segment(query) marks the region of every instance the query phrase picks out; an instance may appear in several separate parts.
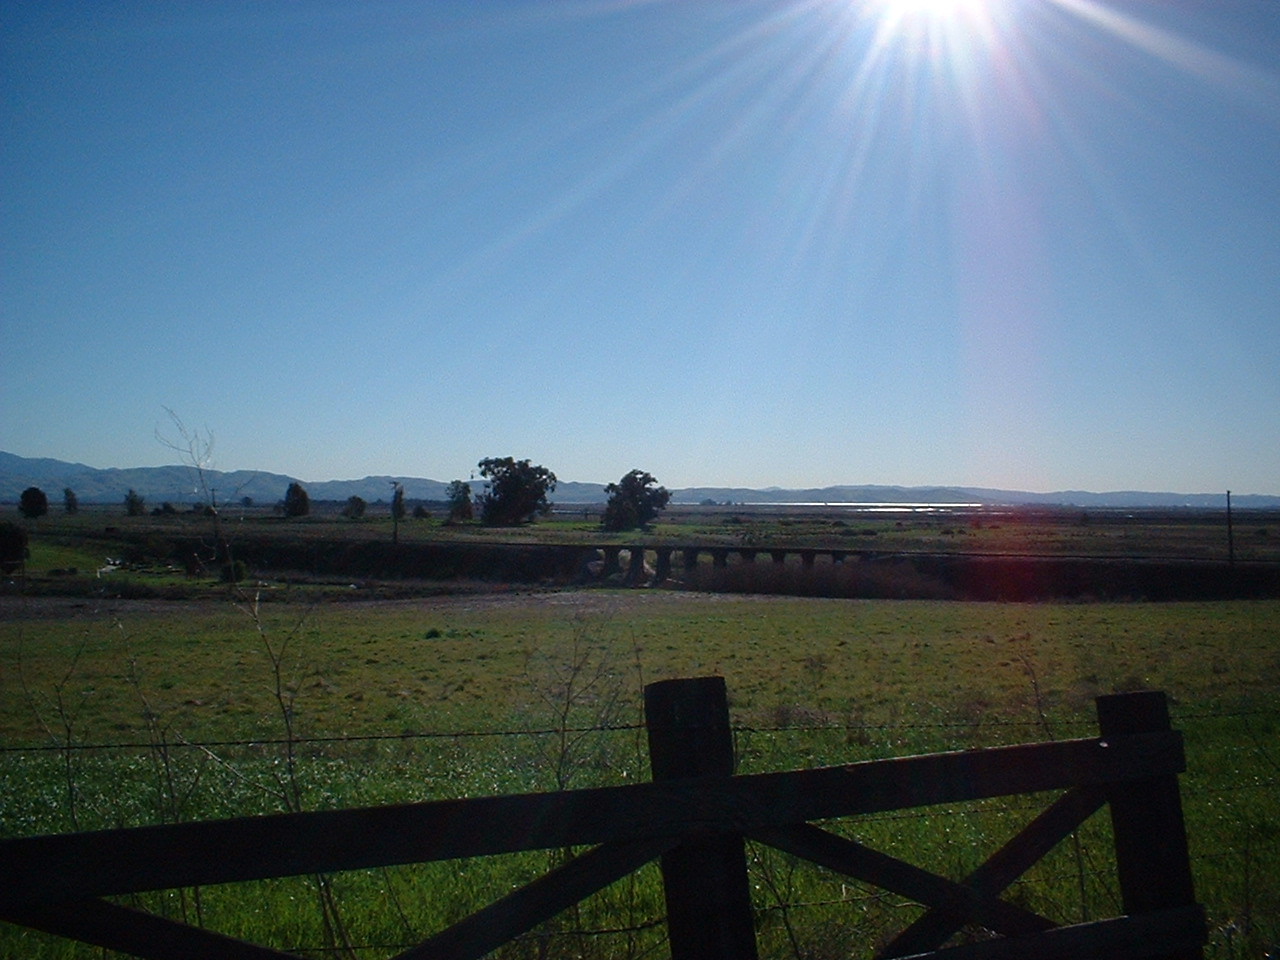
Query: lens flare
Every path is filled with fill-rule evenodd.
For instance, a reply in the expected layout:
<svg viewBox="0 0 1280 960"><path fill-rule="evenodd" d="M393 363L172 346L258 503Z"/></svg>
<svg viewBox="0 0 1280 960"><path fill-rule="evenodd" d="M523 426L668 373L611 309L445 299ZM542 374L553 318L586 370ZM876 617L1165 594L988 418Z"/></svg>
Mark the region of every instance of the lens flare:
<svg viewBox="0 0 1280 960"><path fill-rule="evenodd" d="M874 0L870 7L883 29L905 33L961 28L980 21L991 13L1000 0Z"/></svg>
<svg viewBox="0 0 1280 960"><path fill-rule="evenodd" d="M902 16L950 17L965 12L970 12L984 5L982 0L880 0L880 6L891 15Z"/></svg>

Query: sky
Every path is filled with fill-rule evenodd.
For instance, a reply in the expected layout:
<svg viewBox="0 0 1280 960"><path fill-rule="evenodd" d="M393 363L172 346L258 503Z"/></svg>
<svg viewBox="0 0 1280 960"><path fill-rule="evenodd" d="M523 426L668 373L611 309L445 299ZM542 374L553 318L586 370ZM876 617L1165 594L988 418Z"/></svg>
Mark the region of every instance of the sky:
<svg viewBox="0 0 1280 960"><path fill-rule="evenodd" d="M178 426L214 441L209 467L274 471L314 481L388 475L468 479L482 457L531 458L566 480L607 483L638 467L668 486L958 485L1030 490L1280 493L1280 0L420 0L46 3L0 6L0 451L115 468L177 463Z"/></svg>

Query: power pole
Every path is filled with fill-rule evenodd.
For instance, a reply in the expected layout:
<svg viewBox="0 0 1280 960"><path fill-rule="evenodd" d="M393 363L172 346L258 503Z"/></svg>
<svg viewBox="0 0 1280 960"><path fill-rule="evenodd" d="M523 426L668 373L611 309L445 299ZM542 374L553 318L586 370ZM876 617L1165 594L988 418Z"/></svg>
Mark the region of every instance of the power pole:
<svg viewBox="0 0 1280 960"><path fill-rule="evenodd" d="M393 488L393 496L391 506L391 511L393 519L393 544L398 544L398 528L403 508L403 489L400 483L396 481L391 481Z"/></svg>
<svg viewBox="0 0 1280 960"><path fill-rule="evenodd" d="M1231 493L1229 489L1226 493L1228 545L1229 551L1229 564L1234 566L1234 547L1233 524L1231 501Z"/></svg>
<svg viewBox="0 0 1280 960"><path fill-rule="evenodd" d="M401 509L402 498L401 487L396 480L392 480L392 543L399 544L399 513Z"/></svg>

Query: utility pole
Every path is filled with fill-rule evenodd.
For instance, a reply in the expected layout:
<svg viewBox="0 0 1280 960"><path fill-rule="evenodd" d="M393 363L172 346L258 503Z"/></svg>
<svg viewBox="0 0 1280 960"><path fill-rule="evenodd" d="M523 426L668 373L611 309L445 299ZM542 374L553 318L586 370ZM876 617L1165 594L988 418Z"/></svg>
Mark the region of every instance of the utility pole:
<svg viewBox="0 0 1280 960"><path fill-rule="evenodd" d="M393 544L398 544L398 528L400 520L404 512L403 498L404 496L402 485L397 481L391 481L393 488L393 496L391 506L391 511L393 519Z"/></svg>
<svg viewBox="0 0 1280 960"><path fill-rule="evenodd" d="M1228 545L1229 551L1229 564L1234 566L1234 546L1233 523L1231 501L1231 492L1227 489L1226 496Z"/></svg>

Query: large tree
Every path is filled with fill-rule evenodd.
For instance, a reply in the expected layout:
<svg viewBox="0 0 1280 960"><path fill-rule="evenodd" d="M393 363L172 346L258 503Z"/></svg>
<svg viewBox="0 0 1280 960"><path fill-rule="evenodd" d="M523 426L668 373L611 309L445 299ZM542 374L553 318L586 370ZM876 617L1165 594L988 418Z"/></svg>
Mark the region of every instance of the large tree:
<svg viewBox="0 0 1280 960"><path fill-rule="evenodd" d="M48 501L47 496L40 488L33 486L26 489L21 493L19 507L22 514L27 518L32 519L46 515L48 511Z"/></svg>
<svg viewBox="0 0 1280 960"><path fill-rule="evenodd" d="M286 491L283 506L285 517L299 517L308 515L310 511L310 505L309 496L300 483L291 482Z"/></svg>
<svg viewBox="0 0 1280 960"><path fill-rule="evenodd" d="M606 488L609 498L602 521L603 530L612 531L624 531L646 527L668 503L671 495L664 487L654 486L657 481L651 474L634 468L617 483L610 483Z"/></svg>
<svg viewBox="0 0 1280 960"><path fill-rule="evenodd" d="M486 479L485 492L477 498L482 522L490 525L509 526L531 521L536 515L548 513L552 507L546 496L555 489L557 479L551 471L526 459L517 461L510 457L483 459L478 465L480 475Z"/></svg>
<svg viewBox="0 0 1280 960"><path fill-rule="evenodd" d="M63 491L65 512L69 515L74 515L78 513L78 498L73 489L67 486Z"/></svg>

